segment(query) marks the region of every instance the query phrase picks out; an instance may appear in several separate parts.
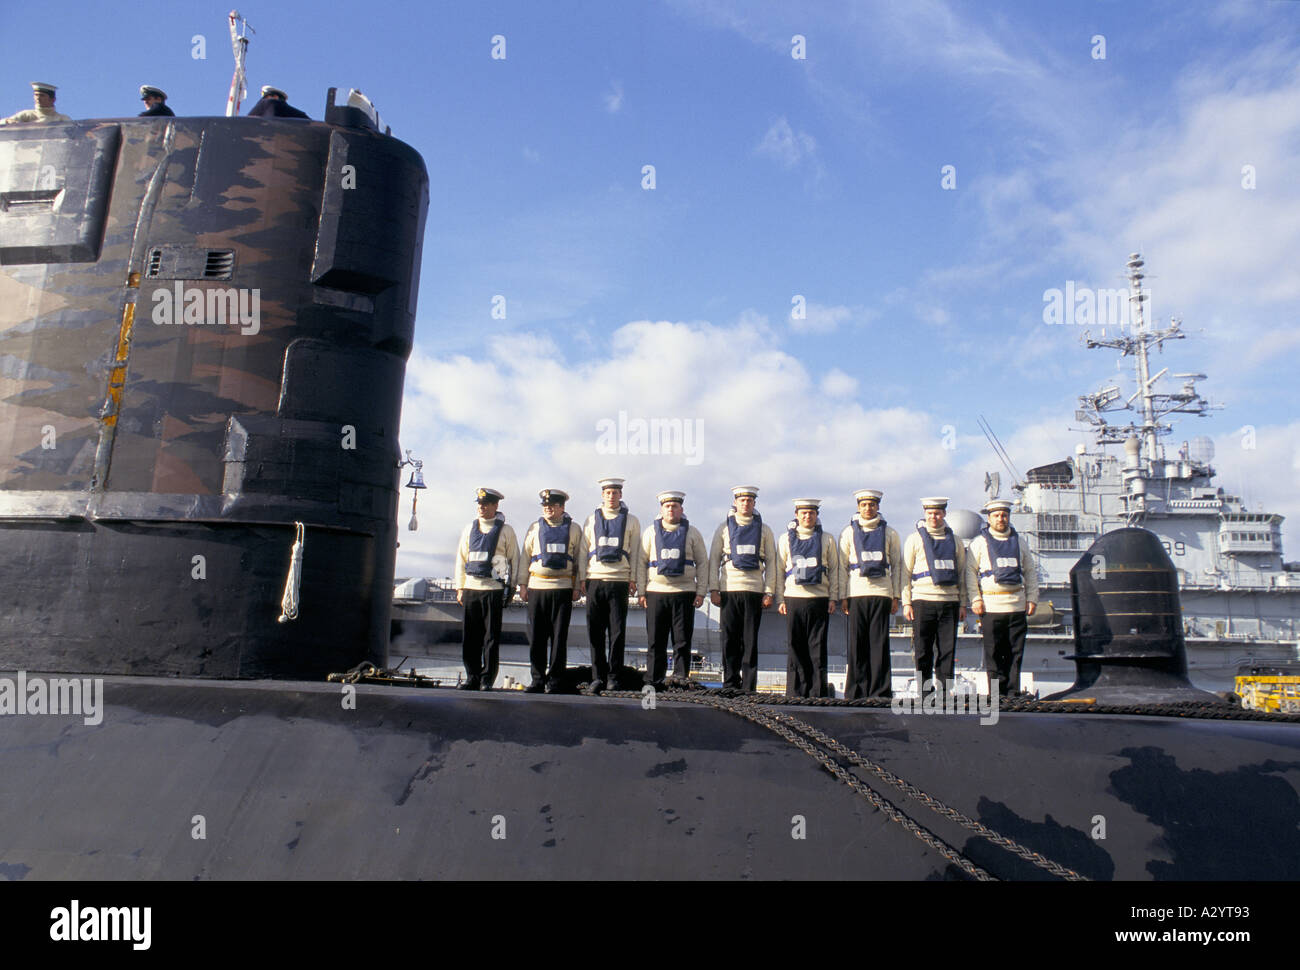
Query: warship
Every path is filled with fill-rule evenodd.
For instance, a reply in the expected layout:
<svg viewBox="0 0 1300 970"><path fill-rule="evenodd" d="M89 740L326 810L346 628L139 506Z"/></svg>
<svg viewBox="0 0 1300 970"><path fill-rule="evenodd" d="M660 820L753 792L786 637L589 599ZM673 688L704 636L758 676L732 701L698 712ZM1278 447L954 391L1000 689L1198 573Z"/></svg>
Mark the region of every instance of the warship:
<svg viewBox="0 0 1300 970"><path fill-rule="evenodd" d="M9 880L80 880L701 878L1147 880L1300 878L1300 728L1291 717L1246 713L1188 685L1172 563L1141 528L1103 533L1072 569L1079 675L1073 703L892 708L889 704L778 706L710 691L619 692L603 697L434 689L427 678L394 673L389 644L400 456L396 438L406 357L411 347L429 184L420 154L393 137L359 98L338 105L331 90L322 121L239 117L132 118L49 123L0 129L0 676L0 875ZM1090 557L1104 555L1113 567L1100 585L1088 578Z"/></svg>
<svg viewBox="0 0 1300 970"><path fill-rule="evenodd" d="M1012 524L1029 545L1038 563L1041 599L1069 621L1069 568L1100 534L1136 524L1156 534L1177 568L1186 635L1195 642L1237 644L1245 648L1258 644L1296 644L1300 637L1300 562L1284 561L1280 514L1248 509L1241 498L1215 485L1214 441L1202 435L1184 441L1173 452L1161 441L1174 433L1170 416L1205 416L1214 406L1201 395L1196 385L1205 374L1153 372L1149 353L1186 336L1178 318L1162 329L1146 325L1145 314L1144 259L1135 252L1127 260L1131 327L1118 334L1083 335L1089 349L1112 349L1133 362L1136 391L1126 398L1117 384L1081 396L1075 418L1093 434L1094 448L1079 444L1074 457L1035 467L1013 484ZM985 476L990 499L998 495L997 475ZM1161 392L1160 382L1171 376L1182 386ZM1115 444L1122 447L1122 456L1106 450ZM1121 424L1114 417L1125 413L1132 417Z"/></svg>

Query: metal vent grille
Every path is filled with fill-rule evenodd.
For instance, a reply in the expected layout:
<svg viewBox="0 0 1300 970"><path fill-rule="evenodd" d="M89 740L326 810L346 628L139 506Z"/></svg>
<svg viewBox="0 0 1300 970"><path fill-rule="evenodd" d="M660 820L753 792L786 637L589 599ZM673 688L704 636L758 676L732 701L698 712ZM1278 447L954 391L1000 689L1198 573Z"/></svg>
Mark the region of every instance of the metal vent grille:
<svg viewBox="0 0 1300 970"><path fill-rule="evenodd" d="M150 252L147 268L145 275L148 278L157 278L161 269L162 261L162 249L155 249Z"/></svg>
<svg viewBox="0 0 1300 970"><path fill-rule="evenodd" d="M229 250L215 251L209 250L207 254L202 278L228 280L232 276L234 261L234 252Z"/></svg>

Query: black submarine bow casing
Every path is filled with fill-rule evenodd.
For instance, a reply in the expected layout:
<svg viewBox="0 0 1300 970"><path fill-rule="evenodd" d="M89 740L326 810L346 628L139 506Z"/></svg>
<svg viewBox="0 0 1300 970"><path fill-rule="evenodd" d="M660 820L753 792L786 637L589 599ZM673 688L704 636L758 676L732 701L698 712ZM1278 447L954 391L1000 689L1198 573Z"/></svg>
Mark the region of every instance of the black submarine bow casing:
<svg viewBox="0 0 1300 970"><path fill-rule="evenodd" d="M156 118L10 126L0 129L0 631L0 668L217 677L318 677L364 660L385 662L396 542L397 436L405 363L411 347L428 188L425 164L412 148L359 123L340 108L330 123L248 118ZM297 521L305 525L298 618L278 623Z"/></svg>

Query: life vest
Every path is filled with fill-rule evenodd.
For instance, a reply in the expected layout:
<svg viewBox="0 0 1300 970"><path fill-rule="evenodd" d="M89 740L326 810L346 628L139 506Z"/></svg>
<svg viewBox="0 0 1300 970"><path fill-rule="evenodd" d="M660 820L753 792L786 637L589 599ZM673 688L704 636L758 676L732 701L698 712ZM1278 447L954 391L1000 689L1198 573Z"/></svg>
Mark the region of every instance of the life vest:
<svg viewBox="0 0 1300 970"><path fill-rule="evenodd" d="M538 563L544 568L556 570L565 569L573 561L568 552L570 535L571 517L565 512L561 524L554 526L549 525L543 517L539 518L537 540L538 554L531 557L531 562Z"/></svg>
<svg viewBox="0 0 1300 970"><path fill-rule="evenodd" d="M797 529L793 523L788 527L787 538L789 548L787 578L793 577L797 586L818 585L827 569L822 561L823 539L821 523L817 522L812 537L805 539L798 537Z"/></svg>
<svg viewBox="0 0 1300 970"><path fill-rule="evenodd" d="M695 562L686 558L686 547L689 530L689 522L684 516L673 531L664 530L661 518L655 518L656 548L656 558L651 564L661 576L682 576L687 565L695 567Z"/></svg>
<svg viewBox="0 0 1300 970"><path fill-rule="evenodd" d="M743 571L757 570L760 564L759 553L762 536L762 525L761 516L755 511L750 524L746 525L738 524L734 511L728 515L728 535L729 553L725 561L730 561L733 568Z"/></svg>
<svg viewBox="0 0 1300 970"><path fill-rule="evenodd" d="M980 572L980 578L993 577L995 584L1017 586L1023 585L1023 577L1020 562L1020 551L1018 535L1012 527L1008 526L1011 535L1005 540L997 539L986 526L980 530L985 540L988 558L994 568Z"/></svg>
<svg viewBox="0 0 1300 970"><path fill-rule="evenodd" d="M886 560L886 520L881 518L877 527L871 531L863 530L859 520L856 516L851 522L853 529L854 545L860 577L881 578L889 573L889 566Z"/></svg>
<svg viewBox="0 0 1300 970"><path fill-rule="evenodd" d="M936 586L952 586L957 584L956 553L956 538L951 528L946 526L944 537L936 542L927 530L922 526L917 528L921 537L928 570L920 572L913 571L913 579L920 579L928 576Z"/></svg>
<svg viewBox="0 0 1300 970"><path fill-rule="evenodd" d="M628 508L621 502L618 514L612 520L605 516L603 509L598 508L594 514L593 532L594 544L589 556L603 563L615 563L628 556L624 546L624 539L628 516Z"/></svg>
<svg viewBox="0 0 1300 970"><path fill-rule="evenodd" d="M498 513L490 531L486 534L481 531L477 520L470 525L465 570L468 575L478 578L486 578L492 575L492 559L495 555L498 542L504 522L504 516Z"/></svg>

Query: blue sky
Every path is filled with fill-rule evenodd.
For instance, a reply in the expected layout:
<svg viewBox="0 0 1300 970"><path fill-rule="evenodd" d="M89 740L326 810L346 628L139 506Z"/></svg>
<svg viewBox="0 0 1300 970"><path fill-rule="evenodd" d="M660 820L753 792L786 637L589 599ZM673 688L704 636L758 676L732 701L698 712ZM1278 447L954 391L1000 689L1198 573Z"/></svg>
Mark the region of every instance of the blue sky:
<svg viewBox="0 0 1300 970"><path fill-rule="evenodd" d="M1201 389L1226 408L1209 419L1185 419L1170 441L1213 436L1222 486L1285 516L1288 558L1300 560L1300 422L1292 378L1300 359L1300 3L1272 0L1213 3L728 2L375 3L326 14L318 4L279 2L240 7L255 29L248 59L249 88L272 82L317 118L328 86L358 87L372 97L394 134L423 153L432 180L415 349L409 368L401 443L427 461L420 532L404 533L398 572L442 575L480 483L506 492L505 514L520 525L536 513L536 490L556 486L574 492L573 514L590 512L603 474L628 477L627 502L647 521L660 488L686 489L686 510L708 534L725 510L731 484L753 481L771 520L784 520L793 496L821 494L836 526L847 520L854 488L884 488L886 517L914 520L919 495L946 491L960 505L978 507L984 471L1000 469L975 420L985 414L1021 469L1066 457L1084 436L1070 430L1076 395L1115 380L1115 356L1079 346L1082 327L1044 324L1044 290L1065 287L1119 287L1127 253L1144 252L1157 316L1179 315L1190 338L1157 358L1157 367L1210 374ZM77 118L135 114L138 83L163 86L179 114L222 114L232 66L224 6L178 3L57 4L10 17L60 26L7 53L2 76L14 111L29 105L28 79L60 84L59 108ZM597 450L600 421L676 417L702 430L694 455L607 455ZM492 58L493 36L505 37L505 59ZM504 297L505 319L492 317L495 296ZM807 316L790 318L798 296Z"/></svg>

